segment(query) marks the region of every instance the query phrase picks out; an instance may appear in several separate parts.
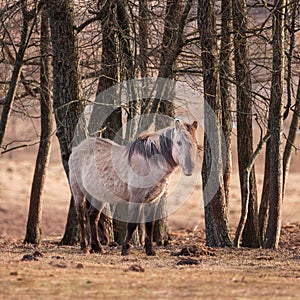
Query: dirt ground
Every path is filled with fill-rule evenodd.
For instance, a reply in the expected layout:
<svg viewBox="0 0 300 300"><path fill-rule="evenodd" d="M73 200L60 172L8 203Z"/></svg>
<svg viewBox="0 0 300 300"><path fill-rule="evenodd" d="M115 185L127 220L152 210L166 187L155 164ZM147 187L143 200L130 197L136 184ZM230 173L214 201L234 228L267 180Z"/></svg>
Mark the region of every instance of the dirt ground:
<svg viewBox="0 0 300 300"><path fill-rule="evenodd" d="M204 246L204 236L202 231L176 231L170 245L166 247L156 247L157 255L153 257L147 257L141 247L133 248L130 255L126 257L120 256L120 247L106 247L106 254L102 255L96 254L85 255L80 253L77 246L70 247L57 245L54 239L44 241L40 247L24 245L20 241L14 242L1 240L0 245L0 292L0 299L151 299L296 299L300 299L300 254L299 250L300 242L299 225L294 224L284 228L283 237L283 243L280 250L244 249L209 249Z"/></svg>
<svg viewBox="0 0 300 300"><path fill-rule="evenodd" d="M70 195L66 179L60 163L58 147L54 143L43 199L43 243L38 247L23 244L28 210L30 190L35 160L35 148L29 148L0 156L0 299L71 299L75 298L108 299L229 299L300 299L300 184L299 154L293 157L283 208L283 226L280 250L246 249L207 249L205 245L203 209L201 202L201 186L197 186L192 196L176 211L170 215L169 220L173 236L171 243L166 247L156 247L157 257L147 257L141 247L133 248L128 258L120 256L120 247L106 247L106 255L93 254L87 255L80 254L79 246L59 246L58 243L64 231ZM235 164L232 185L229 221L234 234L240 213L239 184ZM258 159L257 166L257 174L260 193L262 181L262 158Z"/></svg>

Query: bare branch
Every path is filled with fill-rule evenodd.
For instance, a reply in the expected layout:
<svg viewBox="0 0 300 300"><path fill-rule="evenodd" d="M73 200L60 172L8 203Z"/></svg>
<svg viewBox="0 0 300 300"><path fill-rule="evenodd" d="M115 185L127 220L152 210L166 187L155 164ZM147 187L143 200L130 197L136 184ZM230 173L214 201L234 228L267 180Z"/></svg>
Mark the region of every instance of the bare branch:
<svg viewBox="0 0 300 300"><path fill-rule="evenodd" d="M253 167L256 159L260 152L264 144L269 140L270 136L271 136L269 132L267 132L263 138L262 137L256 148L248 163L248 164L244 171L244 175L243 178L244 180L242 188L244 190L242 202L242 211L239 223L237 228L235 237L234 244L235 247L239 247L242 235L247 219L249 202L250 190L249 182L250 178L250 174Z"/></svg>

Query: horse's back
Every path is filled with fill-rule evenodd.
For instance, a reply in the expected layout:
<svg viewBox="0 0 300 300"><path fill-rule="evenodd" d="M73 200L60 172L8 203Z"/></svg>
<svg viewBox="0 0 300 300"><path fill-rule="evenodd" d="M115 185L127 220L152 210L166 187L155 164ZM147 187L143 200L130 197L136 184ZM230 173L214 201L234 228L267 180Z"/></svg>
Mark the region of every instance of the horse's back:
<svg viewBox="0 0 300 300"><path fill-rule="evenodd" d="M127 183L121 180L119 172L123 172L127 169L123 167L126 157L126 152L125 147L120 146L110 140L101 138L90 138L85 140L80 144L72 149L73 150L69 160L70 173L70 177L75 178L76 182L85 193L100 201L104 198L108 199L109 198L113 201L118 201L120 198L128 201L129 197Z"/></svg>

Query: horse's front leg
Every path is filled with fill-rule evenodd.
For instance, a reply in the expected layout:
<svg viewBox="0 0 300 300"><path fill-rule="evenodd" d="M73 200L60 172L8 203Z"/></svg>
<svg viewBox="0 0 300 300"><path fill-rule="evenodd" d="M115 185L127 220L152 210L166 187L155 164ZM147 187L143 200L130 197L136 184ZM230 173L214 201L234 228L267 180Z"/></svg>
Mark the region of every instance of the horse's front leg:
<svg viewBox="0 0 300 300"><path fill-rule="evenodd" d="M138 224L139 220L141 205L140 203L129 203L128 219L126 235L124 242L123 242L121 254L122 255L124 256L129 254L130 243L134 232Z"/></svg>
<svg viewBox="0 0 300 300"><path fill-rule="evenodd" d="M153 233L155 221L150 221L145 223L146 232L145 243L145 250L147 255L150 256L155 256L156 254L153 248Z"/></svg>
<svg viewBox="0 0 300 300"><path fill-rule="evenodd" d="M127 223L127 230L125 239L123 243L122 248L121 255L124 256L128 255L129 253L129 248L131 247L130 243L134 232L138 224L139 223Z"/></svg>
<svg viewBox="0 0 300 300"><path fill-rule="evenodd" d="M145 240L145 250L147 255L152 256L156 255L156 254L153 248L153 235L157 208L159 204L159 200L157 200L150 203L148 203L147 208L145 211L145 219L146 217L145 224L146 233Z"/></svg>
<svg viewBox="0 0 300 300"><path fill-rule="evenodd" d="M91 241L91 252L101 253L105 253L105 251L101 245L99 240L98 233L98 222L100 217L100 213L102 210L102 206L100 210L99 210L92 205L91 204L88 213L90 223Z"/></svg>

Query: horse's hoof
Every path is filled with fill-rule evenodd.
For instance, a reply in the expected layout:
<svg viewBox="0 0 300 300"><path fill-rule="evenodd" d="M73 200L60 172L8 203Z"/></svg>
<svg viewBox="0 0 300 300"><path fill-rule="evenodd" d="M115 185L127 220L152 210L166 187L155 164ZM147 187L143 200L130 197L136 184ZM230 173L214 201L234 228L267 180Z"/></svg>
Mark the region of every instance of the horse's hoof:
<svg viewBox="0 0 300 300"><path fill-rule="evenodd" d="M101 249L103 250L99 249L97 250L92 249L91 248L90 253L102 254L105 254L106 253L105 250Z"/></svg>
<svg viewBox="0 0 300 300"><path fill-rule="evenodd" d="M80 245L81 253L84 254L89 254L90 252L89 251L87 242L81 242Z"/></svg>
<svg viewBox="0 0 300 300"><path fill-rule="evenodd" d="M91 247L90 253L105 254L105 249L104 251L103 247L96 245L98 246L93 246L92 244L92 249Z"/></svg>
<svg viewBox="0 0 300 300"><path fill-rule="evenodd" d="M126 249L122 248L121 255L122 256L128 256L129 254L129 253L128 249Z"/></svg>
<svg viewBox="0 0 300 300"><path fill-rule="evenodd" d="M91 248L90 253L102 254L105 254L106 253L104 249L92 249Z"/></svg>
<svg viewBox="0 0 300 300"><path fill-rule="evenodd" d="M124 256L125 256L129 255L129 251L130 245L123 245L122 248L121 255Z"/></svg>
<svg viewBox="0 0 300 300"><path fill-rule="evenodd" d="M156 252L152 249L150 250L146 250L146 255L149 256L156 256Z"/></svg>
<svg viewBox="0 0 300 300"><path fill-rule="evenodd" d="M89 254L90 252L88 248L81 248L80 252L83 254Z"/></svg>
<svg viewBox="0 0 300 300"><path fill-rule="evenodd" d="M89 248L84 246L80 247L80 252L83 254L89 254L90 252Z"/></svg>

